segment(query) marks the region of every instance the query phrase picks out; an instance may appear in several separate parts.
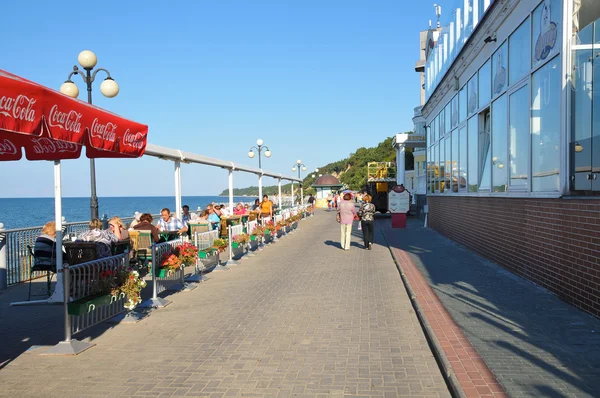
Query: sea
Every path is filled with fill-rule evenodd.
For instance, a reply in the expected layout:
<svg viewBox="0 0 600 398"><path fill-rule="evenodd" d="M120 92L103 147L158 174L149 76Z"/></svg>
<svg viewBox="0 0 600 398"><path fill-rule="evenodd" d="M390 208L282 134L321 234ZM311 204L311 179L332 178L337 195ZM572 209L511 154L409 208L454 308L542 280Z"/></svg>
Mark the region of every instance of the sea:
<svg viewBox="0 0 600 398"><path fill-rule="evenodd" d="M44 225L46 222L54 220L54 198L0 198L0 223L4 224L4 229L24 228ZM98 197L100 217L105 213L109 217L115 216L124 217L132 217L135 212L148 212L152 214L158 214L162 208L168 207L173 213L175 209L175 196L149 196L147 197ZM84 221L90 221L90 197L63 197L62 202L62 213L67 222ZM182 205L188 205L191 211L202 209L208 204L228 204L229 198L225 196L182 196ZM259 197L245 196L234 196L234 202L252 203Z"/></svg>

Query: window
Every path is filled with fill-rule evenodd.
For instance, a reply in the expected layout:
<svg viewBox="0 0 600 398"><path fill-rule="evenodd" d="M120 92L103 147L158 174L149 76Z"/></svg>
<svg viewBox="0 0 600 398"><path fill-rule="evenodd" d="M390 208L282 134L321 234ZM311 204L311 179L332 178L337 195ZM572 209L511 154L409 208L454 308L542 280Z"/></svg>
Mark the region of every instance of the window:
<svg viewBox="0 0 600 398"><path fill-rule="evenodd" d="M451 103L448 103L445 108L444 114L445 116L445 133L449 133L451 130Z"/></svg>
<svg viewBox="0 0 600 398"><path fill-rule="evenodd" d="M444 140L445 144L445 161L446 159L445 166L445 188L447 193L451 192L452 159L451 156L451 136L449 133Z"/></svg>
<svg viewBox="0 0 600 398"><path fill-rule="evenodd" d="M491 153L490 149L491 145L491 114L489 108L479 114L479 134L478 138L479 146L479 191L489 191L491 186Z"/></svg>
<svg viewBox="0 0 600 398"><path fill-rule="evenodd" d="M452 187L451 188L452 192L458 192L458 160L459 150L458 152L459 144L459 131L455 129L452 133L451 165L452 180L451 183Z"/></svg>
<svg viewBox="0 0 600 398"><path fill-rule="evenodd" d="M477 192L478 188L478 170L479 166L478 161L478 116L474 116L468 120L467 126L468 132L468 136L467 161L468 165L467 172L468 179L467 180L469 192Z"/></svg>
<svg viewBox="0 0 600 398"><path fill-rule="evenodd" d="M440 182L440 187L439 189L440 193L443 193L445 188L446 188L445 181L445 149L444 140L442 139L439 144L439 173L438 177Z"/></svg>
<svg viewBox="0 0 600 398"><path fill-rule="evenodd" d="M437 141L439 138L439 128L438 117L436 117L433 121L433 128L434 142L438 142Z"/></svg>
<svg viewBox="0 0 600 398"><path fill-rule="evenodd" d="M439 144L435 143L433 150L433 166L434 188L435 192L439 192Z"/></svg>
<svg viewBox="0 0 600 398"><path fill-rule="evenodd" d="M491 96L491 65L489 59L480 69L478 75L478 81L479 85L478 90L479 103L478 104L480 108L486 106L490 102Z"/></svg>
<svg viewBox="0 0 600 398"><path fill-rule="evenodd" d="M560 97L561 93L560 86L561 81L560 70L560 57L557 57L540 69L533 75L532 82L531 136L532 191L559 191L560 147Z"/></svg>
<svg viewBox="0 0 600 398"><path fill-rule="evenodd" d="M561 9L562 7L561 1L557 0L544 0L533 13L532 26L531 54L532 64L535 67L552 58L559 50L561 46L561 28L560 24L562 17Z"/></svg>
<svg viewBox="0 0 600 398"><path fill-rule="evenodd" d="M433 176L432 172L433 168L432 163L433 165L433 160L432 147L430 147L427 152L427 176L428 192L432 193L434 192L433 183Z"/></svg>
<svg viewBox="0 0 600 398"><path fill-rule="evenodd" d="M528 17L524 23L512 33L509 39L509 84L513 84L520 80L530 69L530 26L529 19Z"/></svg>
<svg viewBox="0 0 600 398"><path fill-rule="evenodd" d="M451 121L451 128L453 128L457 126L459 122L459 100L458 95L456 95L452 98L451 103L452 108Z"/></svg>
<svg viewBox="0 0 600 398"><path fill-rule="evenodd" d="M458 177L458 181L459 191L465 191L467 184L467 130L465 126L459 129L459 156L458 171L457 173Z"/></svg>
<svg viewBox="0 0 600 398"><path fill-rule="evenodd" d="M529 104L529 96L527 84L509 96L509 133L510 167L509 172L510 178L509 183L511 187L522 188L527 188L528 182L529 150L530 112L528 108L522 104Z"/></svg>
<svg viewBox="0 0 600 398"><path fill-rule="evenodd" d="M444 109L442 109L438 116L439 137L440 138L444 136L445 132L445 114Z"/></svg>
<svg viewBox="0 0 600 398"><path fill-rule="evenodd" d="M494 192L506 192L508 183L507 178L507 167L506 169L508 155L507 152L507 105L506 94L496 100L492 105L492 126L491 130L492 134L492 184Z"/></svg>
<svg viewBox="0 0 600 398"><path fill-rule="evenodd" d="M506 51L506 41L494 54L492 58L492 83L493 97L494 97L502 93L506 87L507 83L508 69Z"/></svg>
<svg viewBox="0 0 600 398"><path fill-rule="evenodd" d="M467 112L469 117L477 110L478 106L478 77L476 73L469 81L467 85L467 93L468 97L467 102Z"/></svg>
<svg viewBox="0 0 600 398"><path fill-rule="evenodd" d="M466 94L467 89L465 85L460 91L459 94L459 123L461 123L466 119L467 115L467 92Z"/></svg>

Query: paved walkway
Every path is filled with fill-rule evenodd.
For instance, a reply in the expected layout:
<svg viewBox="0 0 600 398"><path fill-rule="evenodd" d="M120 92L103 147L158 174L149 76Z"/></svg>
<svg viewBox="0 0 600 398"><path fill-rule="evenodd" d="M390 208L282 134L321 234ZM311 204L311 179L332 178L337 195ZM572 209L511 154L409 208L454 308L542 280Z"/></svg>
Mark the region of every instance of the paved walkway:
<svg viewBox="0 0 600 398"><path fill-rule="evenodd" d="M174 303L136 324L97 328L87 333L97 346L75 357L51 357L38 355L44 346L25 351L30 344L49 344L48 340L60 339L60 318L52 314L56 307L6 308L3 300L0 314L2 325L11 325L1 335L0 358L9 361L0 372L0 396L55 397L272 396L374 396L450 397L449 393L388 249L379 236L373 251L362 250L357 236L349 252L339 249L339 228L333 213L321 212L302 222L297 232L226 272L214 273L195 290L170 296Z"/></svg>
<svg viewBox="0 0 600 398"><path fill-rule="evenodd" d="M379 220L379 226L384 232L396 258L423 311L428 313L430 328L436 335L454 374L463 376L459 382L464 385L483 378L472 368L465 372L465 356L468 363L468 352L461 346L472 345L511 397L600 397L600 320L567 304L548 292L488 261L430 229L423 228L421 221L411 219L406 230L391 229L389 220ZM476 360L466 366L478 365Z"/></svg>

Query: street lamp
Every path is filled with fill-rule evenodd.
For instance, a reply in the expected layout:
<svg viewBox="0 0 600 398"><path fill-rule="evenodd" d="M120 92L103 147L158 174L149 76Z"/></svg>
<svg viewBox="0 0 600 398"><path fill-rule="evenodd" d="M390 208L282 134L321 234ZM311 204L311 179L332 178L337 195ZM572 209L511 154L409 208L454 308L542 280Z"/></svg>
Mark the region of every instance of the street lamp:
<svg viewBox="0 0 600 398"><path fill-rule="evenodd" d="M254 150L256 150L258 153L259 168L262 173L261 155L262 151L265 150L264 156L268 158L271 157L271 152L268 147L263 145L263 140L258 138L256 142L257 146L251 147L248 153L248 158L254 158L255 154ZM262 174L259 177L259 196L262 200Z"/></svg>
<svg viewBox="0 0 600 398"><path fill-rule="evenodd" d="M295 165L293 165L292 170L294 172L298 171L298 179L301 180L300 170L304 171L308 170L307 169L305 165L303 164L301 160L297 160ZM303 206L303 192L302 181L299 182L301 193L301 203Z"/></svg>
<svg viewBox="0 0 600 398"><path fill-rule="evenodd" d="M92 72L97 63L97 57L91 50L83 50L78 56L78 61L81 66L87 73L82 72L77 65L73 66L73 71L68 75L68 79L60 86L60 92L70 97L77 98L79 94L79 89L70 78L77 73L82 77L87 87L88 97L88 103L92 105L92 84L95 80L96 76L99 71L103 71L108 75L100 86L100 90L103 95L108 98L114 98L119 92L119 86L112 78L108 70L99 67ZM98 218L98 199L96 193L95 161L92 157L90 162L91 197L90 199L91 219Z"/></svg>

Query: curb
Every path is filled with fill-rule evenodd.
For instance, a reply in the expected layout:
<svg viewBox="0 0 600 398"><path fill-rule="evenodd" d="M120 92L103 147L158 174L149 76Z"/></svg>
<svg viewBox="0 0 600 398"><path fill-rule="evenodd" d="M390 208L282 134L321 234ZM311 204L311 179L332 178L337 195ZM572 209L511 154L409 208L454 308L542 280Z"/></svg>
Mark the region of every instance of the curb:
<svg viewBox="0 0 600 398"><path fill-rule="evenodd" d="M435 358L452 396L458 398L467 398L438 340L422 309L414 292L403 271L397 258L389 244L385 232L380 227L380 231L390 252L404 285L423 330L432 350Z"/></svg>

